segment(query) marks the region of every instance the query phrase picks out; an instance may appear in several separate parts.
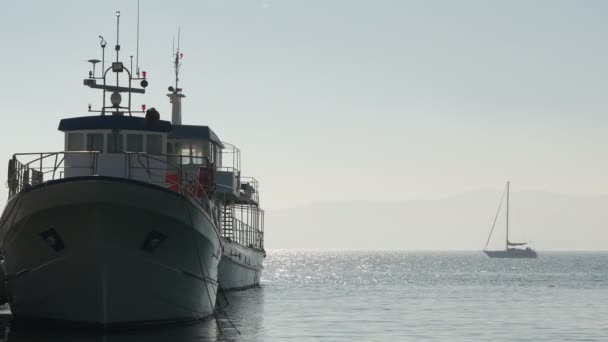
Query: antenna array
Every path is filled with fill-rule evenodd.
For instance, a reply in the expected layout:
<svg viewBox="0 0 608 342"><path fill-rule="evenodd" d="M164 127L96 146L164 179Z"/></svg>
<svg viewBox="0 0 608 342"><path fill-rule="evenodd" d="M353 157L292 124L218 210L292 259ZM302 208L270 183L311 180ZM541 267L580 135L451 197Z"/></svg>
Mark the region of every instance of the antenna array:
<svg viewBox="0 0 608 342"><path fill-rule="evenodd" d="M123 115L127 112L130 116L134 113L143 113L146 105L142 105L142 111L134 111L131 109L132 99L132 93L144 94L148 83L145 70L140 75L137 64L136 77L132 73L132 55L131 58L131 65L128 69L120 60L119 52L121 48L120 43L120 11L116 11L116 43L115 47L116 55L116 60L109 68L105 69L105 48L107 44L104 38L100 34L100 45L102 49L102 66L101 75L97 76L95 70L95 64L99 62L98 60L89 60L93 65L93 70L89 72L89 77L84 80L84 85L95 89L101 89L103 93L102 106L100 110L92 110L89 104L89 112L98 112L104 115L109 111L114 115ZM119 86L120 74L124 72L128 75L128 86ZM116 85L107 85L107 78L111 72L116 74ZM122 98L121 93L128 93L128 102L127 106L121 106ZM110 100L111 106L106 106L106 92L111 92ZM140 81L141 88L132 87L132 81ZM138 26L138 46L139 44L139 24ZM138 19L139 17L139 2L138 4ZM97 83L102 80L101 84Z"/></svg>

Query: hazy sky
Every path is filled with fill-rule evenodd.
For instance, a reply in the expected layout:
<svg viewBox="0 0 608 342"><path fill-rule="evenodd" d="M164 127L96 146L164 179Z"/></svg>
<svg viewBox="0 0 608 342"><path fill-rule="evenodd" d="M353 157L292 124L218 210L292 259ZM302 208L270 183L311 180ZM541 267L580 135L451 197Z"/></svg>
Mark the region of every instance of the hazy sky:
<svg viewBox="0 0 608 342"><path fill-rule="evenodd" d="M608 1L511 0L507 1L305 0L242 0L142 1L140 64L149 74L148 94L134 100L160 109L162 117L170 120L170 106L164 92L171 83L171 45L179 25L182 29L184 108L184 123L211 125L221 138L242 148L244 173L256 176L263 186L262 201L269 210L322 201L434 199L479 189L501 189L507 177L518 190L543 190L581 195L608 194L608 117L608 20ZM1 71L0 96L4 131L0 143L0 160L7 161L14 152L61 150L64 141L57 127L60 118L86 115L87 103L99 104L100 93L81 86L89 68L86 58L99 58L98 34L108 39L108 58L115 42L114 10L121 10L122 53L125 57L135 52L136 1L54 1L4 1L0 13L0 59ZM6 180L6 166L0 167L0 177Z"/></svg>

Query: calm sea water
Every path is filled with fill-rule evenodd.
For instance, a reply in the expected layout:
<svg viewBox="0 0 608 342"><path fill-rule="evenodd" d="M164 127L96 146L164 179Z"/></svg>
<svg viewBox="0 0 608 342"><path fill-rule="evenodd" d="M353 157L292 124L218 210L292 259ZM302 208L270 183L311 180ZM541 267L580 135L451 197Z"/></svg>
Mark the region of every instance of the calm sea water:
<svg viewBox="0 0 608 342"><path fill-rule="evenodd" d="M115 333L103 336L83 332L51 331L34 326L11 328L9 320L4 320L4 337L0 336L1 341L342 341L591 341L608 341L608 253L544 253L536 260L512 259L489 259L480 252L447 253L284 251L269 251L261 288L227 294L230 304L225 309L241 335L236 332L227 319L211 320L183 326L161 327L135 331Z"/></svg>

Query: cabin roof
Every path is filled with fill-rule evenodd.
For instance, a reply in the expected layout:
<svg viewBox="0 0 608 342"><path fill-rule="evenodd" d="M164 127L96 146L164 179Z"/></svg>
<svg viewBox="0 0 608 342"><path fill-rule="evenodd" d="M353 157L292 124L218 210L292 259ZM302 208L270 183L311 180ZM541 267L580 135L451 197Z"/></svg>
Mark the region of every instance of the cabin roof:
<svg viewBox="0 0 608 342"><path fill-rule="evenodd" d="M58 129L64 132L68 131L83 130L108 129L138 130L141 131L166 132L172 131L172 126L169 121L159 120L151 121L141 117L105 115L106 116L97 115L95 116L88 116L63 119L60 121Z"/></svg>
<svg viewBox="0 0 608 342"><path fill-rule="evenodd" d="M199 139L208 140L214 143L223 147L223 145L216 134L207 126L183 125L173 125L173 130L169 135L169 139Z"/></svg>

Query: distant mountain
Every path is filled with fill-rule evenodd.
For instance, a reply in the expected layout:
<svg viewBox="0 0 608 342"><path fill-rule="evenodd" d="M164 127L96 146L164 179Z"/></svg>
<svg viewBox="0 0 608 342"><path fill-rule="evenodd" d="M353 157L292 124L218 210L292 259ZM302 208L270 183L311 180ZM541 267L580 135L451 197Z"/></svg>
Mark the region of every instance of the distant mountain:
<svg viewBox="0 0 608 342"><path fill-rule="evenodd" d="M394 202L371 202L361 201L318 203L300 207L266 212L266 248L343 249L480 250L484 246L500 200L500 192L490 191L479 191L437 200L429 200ZM512 192L511 197L511 207L510 224L512 241L532 241L534 247L540 251L547 250L608 250L608 196L573 196L543 192ZM505 219L500 215L490 246L494 248L504 248Z"/></svg>

